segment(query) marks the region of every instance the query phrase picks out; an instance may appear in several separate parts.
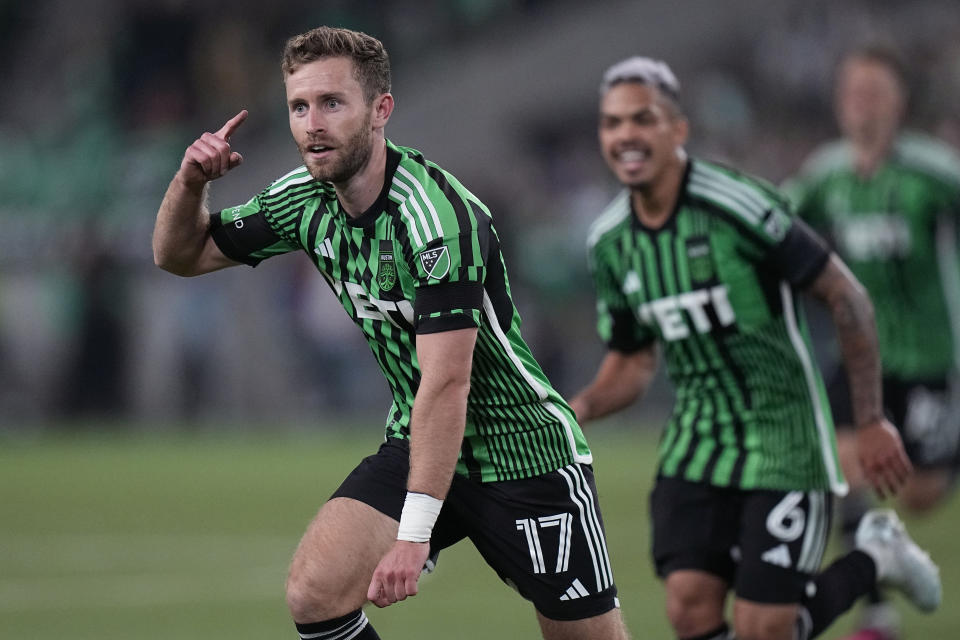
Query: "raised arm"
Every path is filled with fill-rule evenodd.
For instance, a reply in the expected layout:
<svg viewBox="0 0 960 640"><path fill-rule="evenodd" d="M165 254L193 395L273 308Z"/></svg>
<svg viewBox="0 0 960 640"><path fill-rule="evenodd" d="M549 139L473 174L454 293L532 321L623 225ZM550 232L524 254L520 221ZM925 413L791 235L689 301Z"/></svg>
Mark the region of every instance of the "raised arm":
<svg viewBox="0 0 960 640"><path fill-rule="evenodd" d="M415 399L411 420L410 451L410 469L407 484L408 492L395 545L380 562L373 575L367 597L377 606L383 607L417 593L417 580L429 553L430 531L453 478L465 429L467 398L469 393L473 351L478 329L468 328L417 336L417 355L422 376Z"/></svg>
<svg viewBox="0 0 960 640"><path fill-rule="evenodd" d="M854 420L856 428L858 457L868 480L880 496L894 493L902 486L912 469L896 428L885 419L882 405L881 370L872 304L866 292L846 266L835 254L831 254L827 263L809 287L809 292L826 304L830 311L835 327L843 361L848 374Z"/></svg>
<svg viewBox="0 0 960 640"><path fill-rule="evenodd" d="M633 353L626 353L613 350L609 351L602 361L593 381L569 402L581 424L613 413L628 406L641 397L649 385L657 370L657 356L655 344L651 344Z"/></svg>
<svg viewBox="0 0 960 640"><path fill-rule="evenodd" d="M209 234L209 212L206 204L207 184L242 163L242 156L231 149L229 142L231 136L247 117L247 110L242 110L215 133L206 132L187 148L179 169L168 188L158 211L153 237L153 249L155 264L165 270L180 276L194 276L238 264L224 256Z"/></svg>

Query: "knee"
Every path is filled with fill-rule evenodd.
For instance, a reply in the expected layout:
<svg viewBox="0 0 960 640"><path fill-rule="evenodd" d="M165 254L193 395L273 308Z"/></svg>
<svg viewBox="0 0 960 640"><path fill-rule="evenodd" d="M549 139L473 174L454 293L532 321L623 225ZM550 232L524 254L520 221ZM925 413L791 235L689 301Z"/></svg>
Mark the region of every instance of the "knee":
<svg viewBox="0 0 960 640"><path fill-rule="evenodd" d="M696 636L707 630L717 628L723 621L723 599L717 600L713 594L699 589L683 587L668 589L666 597L666 614L675 632L680 637Z"/></svg>
<svg viewBox="0 0 960 640"><path fill-rule="evenodd" d="M768 611L754 609L750 610L734 605L734 632L737 640L792 640L796 637L797 623L797 613L793 607L777 607Z"/></svg>
<svg viewBox="0 0 960 640"><path fill-rule="evenodd" d="M295 622L316 622L334 618L344 613L338 601L340 595L328 587L333 581L324 580L322 575L313 575L294 566L290 570L286 583L286 603Z"/></svg>

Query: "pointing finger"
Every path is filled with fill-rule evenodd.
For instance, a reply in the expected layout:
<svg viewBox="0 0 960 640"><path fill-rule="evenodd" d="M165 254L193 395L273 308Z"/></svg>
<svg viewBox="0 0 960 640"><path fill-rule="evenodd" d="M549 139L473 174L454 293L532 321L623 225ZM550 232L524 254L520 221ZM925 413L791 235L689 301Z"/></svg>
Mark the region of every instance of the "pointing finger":
<svg viewBox="0 0 960 640"><path fill-rule="evenodd" d="M246 119L248 115L248 111L244 109L227 121L223 127L215 133L216 136L228 141L235 131Z"/></svg>

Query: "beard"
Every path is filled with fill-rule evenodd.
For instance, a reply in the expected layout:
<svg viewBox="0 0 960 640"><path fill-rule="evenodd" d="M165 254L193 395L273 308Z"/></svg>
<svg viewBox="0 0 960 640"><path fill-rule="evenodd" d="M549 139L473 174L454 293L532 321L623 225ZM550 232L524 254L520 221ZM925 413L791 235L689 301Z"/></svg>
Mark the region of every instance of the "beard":
<svg viewBox="0 0 960 640"><path fill-rule="evenodd" d="M338 155L322 165L311 164L307 159L304 150L300 150L310 175L316 180L336 184L341 184L350 180L369 160L372 154L372 150L370 126L371 118L368 114L361 125L337 151Z"/></svg>

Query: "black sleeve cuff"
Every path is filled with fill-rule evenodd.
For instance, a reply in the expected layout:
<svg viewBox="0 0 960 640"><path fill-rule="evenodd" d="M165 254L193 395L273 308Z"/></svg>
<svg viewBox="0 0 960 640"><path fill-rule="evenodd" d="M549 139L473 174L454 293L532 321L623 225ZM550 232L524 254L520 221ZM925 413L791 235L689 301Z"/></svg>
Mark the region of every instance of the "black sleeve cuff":
<svg viewBox="0 0 960 640"><path fill-rule="evenodd" d="M263 259L251 256L251 254L272 244L276 241L276 237L272 230L262 216L258 215L249 216L242 219L242 226L238 228L235 224L223 225L220 212L210 213L210 234L217 246L224 255L232 260L255 267Z"/></svg>
<svg viewBox="0 0 960 640"><path fill-rule="evenodd" d="M611 336L607 343L608 349L624 353L633 353L642 349L650 344L652 340L641 340L637 338L634 329L637 322L632 313L629 309L611 312L612 325Z"/></svg>
<svg viewBox="0 0 960 640"><path fill-rule="evenodd" d="M781 243L773 249L773 262L780 273L795 287L803 288L813 281L821 272L829 259L830 251L824 240L819 236L803 221L799 219L794 219L793 224Z"/></svg>
<svg viewBox="0 0 960 640"><path fill-rule="evenodd" d="M444 314L456 310L478 310L482 308L483 298L483 285L479 282L454 281L445 283L420 287L416 289L416 295L414 303L414 313L417 318L438 313Z"/></svg>

